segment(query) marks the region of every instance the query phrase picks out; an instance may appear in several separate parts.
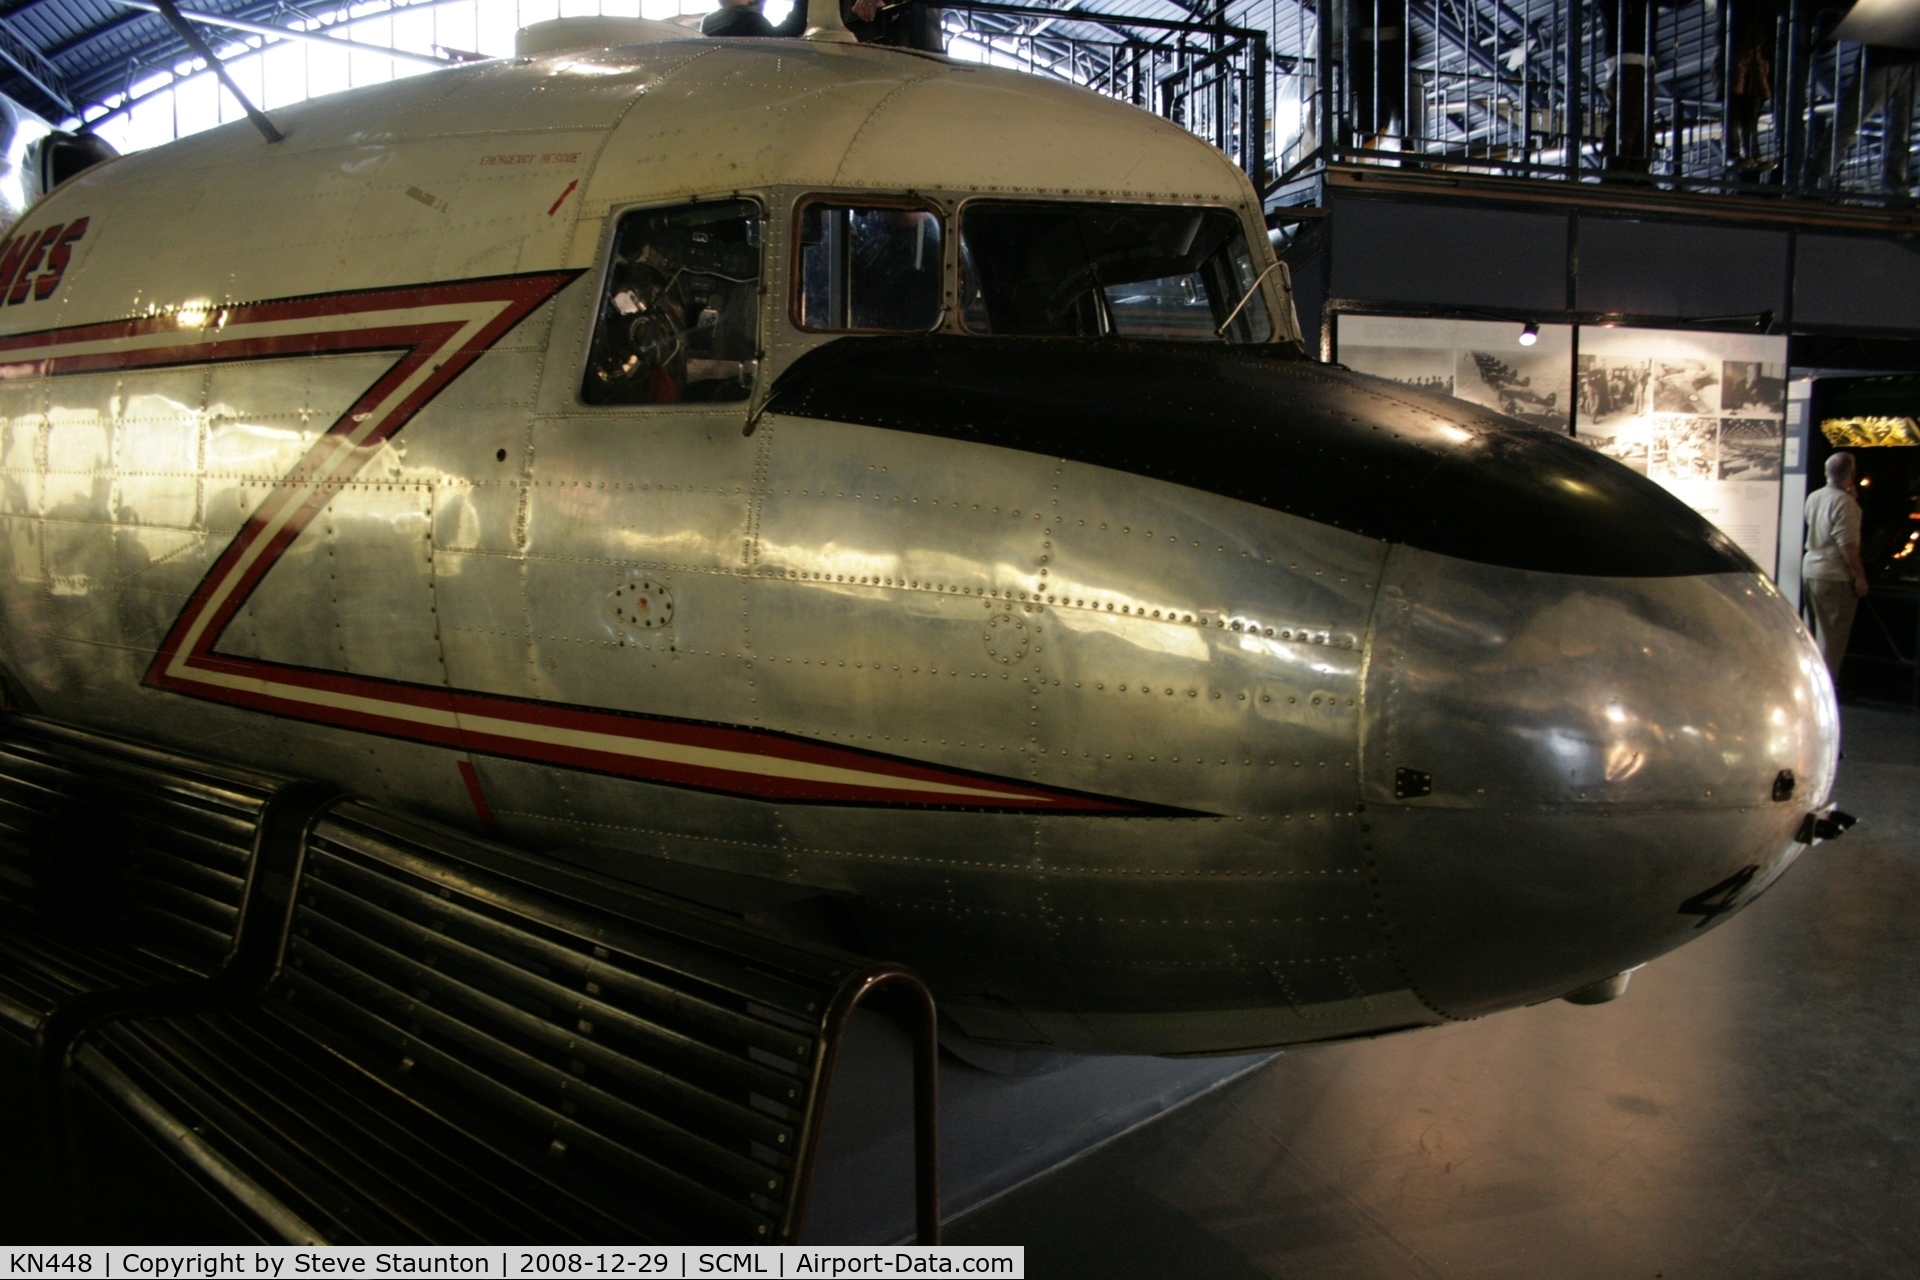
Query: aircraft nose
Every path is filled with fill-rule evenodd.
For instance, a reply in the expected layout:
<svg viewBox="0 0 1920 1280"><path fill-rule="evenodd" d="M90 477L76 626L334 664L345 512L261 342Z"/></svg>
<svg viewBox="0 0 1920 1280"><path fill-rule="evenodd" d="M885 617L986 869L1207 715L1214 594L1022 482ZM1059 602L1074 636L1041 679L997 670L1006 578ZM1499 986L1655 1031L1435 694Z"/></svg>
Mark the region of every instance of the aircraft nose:
<svg viewBox="0 0 1920 1280"><path fill-rule="evenodd" d="M1806 814L1826 801L1833 781L1838 719L1829 678L1806 633L1770 583L1755 572L1652 578L1582 577L1489 566L1396 546L1383 576L1368 652L1362 750L1366 858L1395 955L1424 1000L1449 1016L1468 1016L1563 995L1676 947L1747 903L1785 870L1801 847L1794 838Z"/></svg>

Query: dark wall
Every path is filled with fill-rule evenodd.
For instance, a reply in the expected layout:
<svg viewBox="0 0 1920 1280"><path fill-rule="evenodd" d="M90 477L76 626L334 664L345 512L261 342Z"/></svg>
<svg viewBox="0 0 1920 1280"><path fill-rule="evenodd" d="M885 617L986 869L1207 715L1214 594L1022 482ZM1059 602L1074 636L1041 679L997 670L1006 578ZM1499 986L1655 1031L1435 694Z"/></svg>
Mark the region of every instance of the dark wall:
<svg viewBox="0 0 1920 1280"><path fill-rule="evenodd" d="M1576 308L1580 310L1678 317L1742 316L1768 312L1785 317L1790 233L1783 231L1581 216L1578 224Z"/></svg>
<svg viewBox="0 0 1920 1280"><path fill-rule="evenodd" d="M1920 244L1914 241L1803 232L1799 237L1795 270L1795 322L1799 324L1920 329Z"/></svg>
<svg viewBox="0 0 1920 1280"><path fill-rule="evenodd" d="M1296 263L1296 275L1318 295L1301 312L1305 328L1315 330L1320 297L1379 305L1537 314L1544 319L1569 311L1615 314L1653 322L1730 318L1730 328L1765 311L1795 331L1878 330L1883 337L1920 336L1920 241L1892 237L1626 217L1574 210L1528 211L1440 202L1336 196L1330 201L1323 275L1315 276L1306 261Z"/></svg>
<svg viewBox="0 0 1920 1280"><path fill-rule="evenodd" d="M1375 200L1336 199L1332 203L1332 254L1329 290L1331 297L1451 306L1554 310L1566 308L1568 225L1566 215Z"/></svg>

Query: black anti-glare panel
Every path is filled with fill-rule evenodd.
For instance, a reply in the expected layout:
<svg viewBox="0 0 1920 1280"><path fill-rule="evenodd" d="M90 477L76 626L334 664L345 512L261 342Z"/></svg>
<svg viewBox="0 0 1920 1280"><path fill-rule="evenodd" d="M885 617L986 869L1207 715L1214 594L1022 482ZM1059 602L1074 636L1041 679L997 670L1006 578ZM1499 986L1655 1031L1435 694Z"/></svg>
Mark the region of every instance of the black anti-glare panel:
<svg viewBox="0 0 1920 1280"><path fill-rule="evenodd" d="M1372 537L1479 562L1540 571L1602 576L1651 577L1754 570L1751 561L1702 517L1644 477L1572 440L1461 402L1304 359L1292 347L1235 347L1108 340L934 337L841 339L806 354L784 373L766 411L996 445L1133 473L1197 488Z"/></svg>

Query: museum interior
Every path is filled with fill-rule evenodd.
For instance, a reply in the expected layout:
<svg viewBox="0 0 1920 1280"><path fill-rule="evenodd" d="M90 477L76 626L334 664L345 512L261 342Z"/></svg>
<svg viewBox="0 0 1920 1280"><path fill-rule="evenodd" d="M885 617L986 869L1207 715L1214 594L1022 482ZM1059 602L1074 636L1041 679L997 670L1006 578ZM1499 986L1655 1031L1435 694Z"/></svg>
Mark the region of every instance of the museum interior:
<svg viewBox="0 0 1920 1280"><path fill-rule="evenodd" d="M703 37L708 0L0 0L0 291L0 524L0 1239L17 1244L768 1242L1022 1244L1034 1276L1477 1280L1920 1276L1920 4L1907 0L983 0L763 7L776 36ZM998 68L1037 114L992 116L956 182L872 177L888 143L857 133L825 177L613 190L595 175L695 146L801 150L770 72L626 82L616 122L687 111L644 142L476 107L488 182L598 164L521 215L401 138L435 79L622 67L620 48L861 40L909 69L827 68L847 81ZM667 324L658 369L619 349L603 398L552 386L507 321L431 353L431 375L491 379L422 410L414 447L359 440L370 466L471 472L457 516L332 480L282 539L316 585L221 606L224 577L327 441L388 410L359 382L313 425L320 375L246 447L282 461L255 483L220 481L222 369L352 361L427 338L286 337L309 301L404 285L421 335L465 300L468 280L517 325ZM1094 209L1133 188L1079 192L1047 231L1006 212L1081 171L1080 100L1160 119L1114 148L1210 144L1207 206L1245 207L1246 241L1204 219L1087 260L1089 278L1144 253L1159 295L1095 288L1092 328L1015 328L988 274L1020 234L1096 236ZM423 544L435 669L411 727L351 707L320 727L273 679L271 610L313 600L310 697L365 709L412 677L364 627L407 576L345 532L377 526ZM794 200L795 276L832 257L859 288L861 243L959 275L915 322L759 266L762 205ZM332 182L390 165L391 207L356 195L258 252L292 162L249 180L246 155L309 146L335 97L396 106L345 117ZM1263 366L1138 354L1109 367L1031 352L1133 334L1288 348ZM1131 753L1317 781L1312 801L1101 766ZM910 488L947 483L1031 514L1037 558ZM1313 558L1324 586L1259 588L1181 550L1241 563ZM127 406L181 372L179 459ZM581 650L680 675L572 677L546 626ZM707 613L741 620L756 654L717 677ZM723 350L740 296L790 336ZM567 708L532 748L471 726L534 723L533 702ZM622 488L654 504L557 507L554 486ZM475 459L429 442L452 404L474 421ZM405 236L436 218L473 240L408 258ZM703 271L708 281L676 336L658 300ZM441 627L524 649L460 664ZM630 719L662 765L605 764ZM931 629L965 605L966 659L942 658ZM695 539L729 540L746 567L695 571ZM64 463L85 413L106 424L94 462ZM1145 702L1083 703L1135 664ZM562 228L550 264L496 249ZM567 560L581 576L541 579L530 565L569 537ZM890 693L923 660L955 690ZM230 351L159 354L157 326ZM1322 462L1342 429L1394 438ZM251 637L191 649L203 615ZM312 255L283 289L252 262ZM168 469L198 476L163 520ZM726 752L764 781L712 782ZM1138 545L1090 550L1107 519ZM1845 545L1844 583L1809 557ZM1018 701L960 701L1016 678ZM587 446L624 422L647 443ZM355 605L352 574L388 582Z"/></svg>

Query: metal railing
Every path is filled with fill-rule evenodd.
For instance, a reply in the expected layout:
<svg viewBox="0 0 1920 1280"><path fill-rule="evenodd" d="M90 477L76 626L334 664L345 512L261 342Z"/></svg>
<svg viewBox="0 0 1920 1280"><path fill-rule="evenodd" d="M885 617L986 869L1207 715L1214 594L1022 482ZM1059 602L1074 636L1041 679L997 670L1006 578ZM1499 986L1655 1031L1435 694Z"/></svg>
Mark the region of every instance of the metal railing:
<svg viewBox="0 0 1920 1280"><path fill-rule="evenodd" d="M942 40L949 55L1050 75L1155 112L1214 144L1262 184L1270 167L1268 97L1271 61L1266 32L1249 26L1093 13L1077 9L1062 11L984 0L956 0L940 5Z"/></svg>
<svg viewBox="0 0 1920 1280"><path fill-rule="evenodd" d="M1055 76L1156 111L1220 146L1276 202L1312 198L1309 181L1331 163L1474 172L1550 180L1616 182L1679 190L1787 194L1822 200L1897 206L1914 204L1913 141L1920 53L1874 47L1835 37L1844 4L1807 0L1247 0L1186 20L1141 17L1066 4L1055 7L955 0L942 6L943 36L949 53Z"/></svg>

